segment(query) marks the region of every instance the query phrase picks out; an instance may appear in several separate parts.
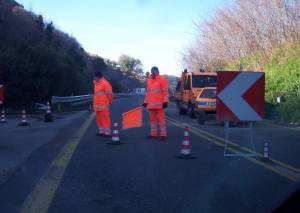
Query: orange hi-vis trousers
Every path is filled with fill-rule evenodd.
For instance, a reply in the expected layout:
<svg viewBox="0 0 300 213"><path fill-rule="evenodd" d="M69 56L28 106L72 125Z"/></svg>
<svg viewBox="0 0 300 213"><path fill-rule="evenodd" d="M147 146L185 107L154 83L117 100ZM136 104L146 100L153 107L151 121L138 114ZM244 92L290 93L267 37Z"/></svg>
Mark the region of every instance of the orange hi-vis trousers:
<svg viewBox="0 0 300 213"><path fill-rule="evenodd" d="M102 134L110 135L111 133L111 128L110 130L111 124L109 112L109 110L104 110L102 111L96 111L96 119L97 125L99 129L99 133Z"/></svg>
<svg viewBox="0 0 300 213"><path fill-rule="evenodd" d="M149 111L150 124L151 130L150 135L153 136L157 136L157 127L159 124L160 132L160 136L167 136L166 127L165 114L165 110L163 109L148 109Z"/></svg>

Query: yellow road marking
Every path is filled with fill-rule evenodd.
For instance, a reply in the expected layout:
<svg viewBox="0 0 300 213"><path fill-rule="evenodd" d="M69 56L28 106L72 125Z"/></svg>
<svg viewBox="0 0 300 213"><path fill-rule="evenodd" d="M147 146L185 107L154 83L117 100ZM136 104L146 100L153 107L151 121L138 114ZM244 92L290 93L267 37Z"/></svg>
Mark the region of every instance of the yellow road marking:
<svg viewBox="0 0 300 213"><path fill-rule="evenodd" d="M300 169L296 167L280 161L273 158L271 158L269 159L275 163L287 168L296 172L300 173ZM219 137L206 131L200 129L194 128L196 127L189 126L190 130L191 128L202 133L203 134L218 140L224 142L224 143L226 142L224 138ZM258 156L263 157L263 155L262 154L252 150L246 147L238 145L238 144L231 141L226 141L231 145L235 146L239 146L239 148L243 150L257 155ZM167 116L167 119L172 120L176 122L179 122L174 119Z"/></svg>
<svg viewBox="0 0 300 213"><path fill-rule="evenodd" d="M85 122L81 125L79 129L76 133L66 144L58 154L51 164L49 168L45 173L39 182L35 187L33 191L29 194L18 213L46 213L53 199L55 193L67 167L81 139L94 119L96 113L92 113Z"/></svg>
<svg viewBox="0 0 300 213"><path fill-rule="evenodd" d="M275 167L266 163L260 161L252 157L243 156L242 157L265 168L273 172L290 180L294 182L296 182L298 181L298 177L282 171ZM189 127L189 131L198 136L199 136L204 139L219 146L220 146L224 147L224 143L218 142L217 140L204 135L203 133L201 134L200 132L204 130L198 131L200 129L197 129L188 125L185 126L188 126ZM174 125L178 127L183 128L185 125L184 125L180 122L173 119L171 119L168 117L166 118ZM242 153L236 149L231 147L227 147L227 149L234 153ZM232 143L235 145L238 145L234 143Z"/></svg>

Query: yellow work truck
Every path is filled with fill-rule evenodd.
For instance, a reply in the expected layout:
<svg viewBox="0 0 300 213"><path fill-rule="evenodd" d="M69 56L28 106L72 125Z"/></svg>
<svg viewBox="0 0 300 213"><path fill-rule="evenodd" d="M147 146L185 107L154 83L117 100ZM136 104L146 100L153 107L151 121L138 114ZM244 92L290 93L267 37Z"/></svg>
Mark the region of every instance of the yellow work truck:
<svg viewBox="0 0 300 213"><path fill-rule="evenodd" d="M206 121L211 120L215 120L216 118L216 87L204 87L196 98L195 105L195 113L197 120L199 124L204 124L205 122Z"/></svg>
<svg viewBox="0 0 300 213"><path fill-rule="evenodd" d="M176 104L178 108L179 114L188 114L191 118L195 118L195 107L196 99L203 88L208 87L216 87L216 82L217 76L216 72L189 72L185 69L182 73L181 79L178 82L175 93L175 98Z"/></svg>

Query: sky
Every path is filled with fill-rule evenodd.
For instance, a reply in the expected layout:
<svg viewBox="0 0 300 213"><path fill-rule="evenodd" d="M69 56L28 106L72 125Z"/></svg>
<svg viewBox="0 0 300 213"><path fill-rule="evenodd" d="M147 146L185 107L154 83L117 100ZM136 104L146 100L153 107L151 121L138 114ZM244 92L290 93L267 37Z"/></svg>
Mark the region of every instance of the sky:
<svg viewBox="0 0 300 213"><path fill-rule="evenodd" d="M141 60L144 66L145 72L150 70L152 66L157 66L162 74L176 75L179 76L183 68L181 57L183 49L192 44L196 36L195 25L210 17L218 8L226 4L230 0L122 0L34 0L15 0L19 3L23 5L26 9L42 15L48 22L52 21L57 28L75 37L77 40L87 52L98 55L102 57L117 61L120 55L125 54Z"/></svg>

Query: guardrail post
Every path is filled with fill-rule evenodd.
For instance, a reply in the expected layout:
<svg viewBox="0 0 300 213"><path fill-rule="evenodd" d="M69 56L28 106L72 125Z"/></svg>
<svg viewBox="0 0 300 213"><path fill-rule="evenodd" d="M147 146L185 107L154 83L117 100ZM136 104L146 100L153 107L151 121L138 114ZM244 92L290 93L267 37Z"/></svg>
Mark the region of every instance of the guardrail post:
<svg viewBox="0 0 300 213"><path fill-rule="evenodd" d="M89 103L89 112L92 112L92 103Z"/></svg>
<svg viewBox="0 0 300 213"><path fill-rule="evenodd" d="M240 70L240 72L244 71L244 69L243 64L240 64L239 72Z"/></svg>

